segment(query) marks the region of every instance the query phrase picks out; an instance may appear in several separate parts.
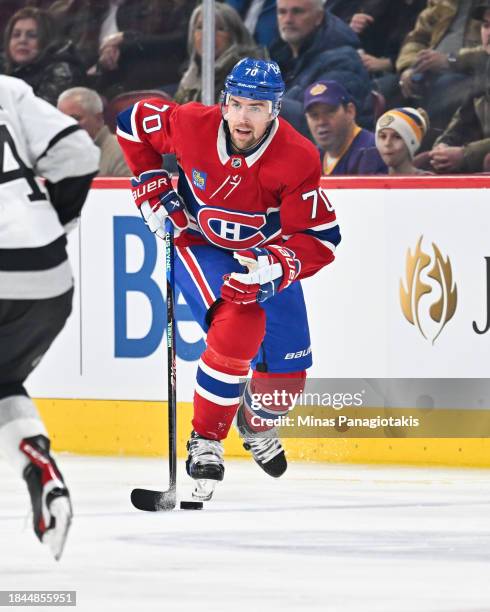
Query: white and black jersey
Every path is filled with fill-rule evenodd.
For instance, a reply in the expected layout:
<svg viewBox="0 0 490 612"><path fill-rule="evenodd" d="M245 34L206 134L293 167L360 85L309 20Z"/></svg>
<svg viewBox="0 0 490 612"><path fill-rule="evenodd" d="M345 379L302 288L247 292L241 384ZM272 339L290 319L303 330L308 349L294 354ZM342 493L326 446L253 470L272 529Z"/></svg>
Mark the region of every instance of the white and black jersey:
<svg viewBox="0 0 490 612"><path fill-rule="evenodd" d="M92 179L97 172L100 153L88 135L75 121L33 94L32 89L21 80L0 75L0 299L45 299L60 295L72 288L73 280L66 252L66 238L64 226L78 217L89 190Z"/></svg>

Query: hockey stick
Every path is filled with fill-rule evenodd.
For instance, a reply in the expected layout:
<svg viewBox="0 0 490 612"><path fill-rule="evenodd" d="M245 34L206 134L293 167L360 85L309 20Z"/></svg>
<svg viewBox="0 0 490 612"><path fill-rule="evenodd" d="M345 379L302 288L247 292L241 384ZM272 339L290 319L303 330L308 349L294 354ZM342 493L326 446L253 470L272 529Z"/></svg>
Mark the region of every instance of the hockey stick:
<svg viewBox="0 0 490 612"><path fill-rule="evenodd" d="M137 509L147 511L165 511L174 509L176 505L177 450L176 445L176 361L175 338L174 301L174 246L173 227L171 222L167 219L165 229L166 290L167 324L166 332L167 344L167 370L168 392L168 437L169 467L169 488L165 491L156 491L145 489L134 489L131 494L131 502Z"/></svg>

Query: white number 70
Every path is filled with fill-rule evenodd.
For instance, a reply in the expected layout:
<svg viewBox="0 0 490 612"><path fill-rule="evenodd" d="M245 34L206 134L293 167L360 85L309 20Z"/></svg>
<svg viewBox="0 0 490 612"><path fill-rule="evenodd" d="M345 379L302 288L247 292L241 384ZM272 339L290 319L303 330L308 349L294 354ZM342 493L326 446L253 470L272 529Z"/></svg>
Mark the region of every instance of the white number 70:
<svg viewBox="0 0 490 612"><path fill-rule="evenodd" d="M317 215L318 201L318 194L329 212L334 211L334 207L329 201L324 190L320 187L318 189L303 193L302 196L303 202L310 198L314 199L313 200L312 205L312 211L311 218L315 219Z"/></svg>

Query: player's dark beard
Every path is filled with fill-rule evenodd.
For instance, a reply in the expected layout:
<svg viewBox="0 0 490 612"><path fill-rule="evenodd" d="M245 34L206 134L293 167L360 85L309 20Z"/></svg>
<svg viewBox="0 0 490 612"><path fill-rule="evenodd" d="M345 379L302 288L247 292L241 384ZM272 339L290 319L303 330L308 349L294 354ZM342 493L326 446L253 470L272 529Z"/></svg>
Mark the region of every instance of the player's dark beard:
<svg viewBox="0 0 490 612"><path fill-rule="evenodd" d="M270 133L272 128L273 120L269 125L261 139L255 144L248 148L242 149L236 147L232 141L230 131L228 126L228 122L224 119L224 127L226 138L227 151L228 155L238 154L242 155L246 157L254 153L263 143Z"/></svg>

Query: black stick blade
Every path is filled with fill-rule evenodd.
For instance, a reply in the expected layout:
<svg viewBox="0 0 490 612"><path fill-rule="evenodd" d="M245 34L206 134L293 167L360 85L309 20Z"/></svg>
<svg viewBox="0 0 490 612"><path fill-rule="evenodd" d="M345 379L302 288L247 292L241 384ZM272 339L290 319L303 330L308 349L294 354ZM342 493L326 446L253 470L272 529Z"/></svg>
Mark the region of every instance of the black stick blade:
<svg viewBox="0 0 490 612"><path fill-rule="evenodd" d="M155 491L144 489L134 489L131 494L131 501L134 507L143 511L166 511L173 510L176 505L176 494L175 490L170 490L165 492Z"/></svg>

